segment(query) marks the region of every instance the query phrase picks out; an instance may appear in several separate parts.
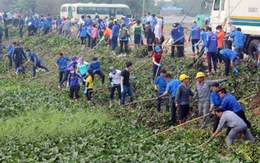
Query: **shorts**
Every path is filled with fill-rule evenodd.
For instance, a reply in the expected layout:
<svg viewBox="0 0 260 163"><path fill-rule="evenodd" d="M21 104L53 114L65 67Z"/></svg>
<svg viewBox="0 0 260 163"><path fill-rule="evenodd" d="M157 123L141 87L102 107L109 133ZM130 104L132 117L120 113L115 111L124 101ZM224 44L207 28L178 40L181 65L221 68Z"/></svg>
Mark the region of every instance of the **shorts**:
<svg viewBox="0 0 260 163"><path fill-rule="evenodd" d="M183 120L185 117L186 119L189 113L189 105L188 104L186 105L180 105L179 108L179 120Z"/></svg>

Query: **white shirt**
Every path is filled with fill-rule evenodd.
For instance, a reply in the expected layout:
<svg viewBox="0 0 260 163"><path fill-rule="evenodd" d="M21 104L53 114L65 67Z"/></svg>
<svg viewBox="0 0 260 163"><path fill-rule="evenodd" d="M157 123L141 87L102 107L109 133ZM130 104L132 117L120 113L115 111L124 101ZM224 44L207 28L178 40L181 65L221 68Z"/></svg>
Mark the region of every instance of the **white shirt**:
<svg viewBox="0 0 260 163"><path fill-rule="evenodd" d="M116 70L116 73L115 74L111 73L109 73L109 78L113 78L112 79L113 84L117 85L120 84L121 75L121 71L120 70Z"/></svg>

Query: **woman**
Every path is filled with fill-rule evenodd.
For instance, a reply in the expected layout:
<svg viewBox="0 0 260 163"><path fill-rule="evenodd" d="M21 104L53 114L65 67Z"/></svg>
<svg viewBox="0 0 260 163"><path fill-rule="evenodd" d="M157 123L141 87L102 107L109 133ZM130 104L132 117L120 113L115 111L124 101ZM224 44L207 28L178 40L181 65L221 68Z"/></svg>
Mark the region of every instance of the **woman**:
<svg viewBox="0 0 260 163"><path fill-rule="evenodd" d="M177 109L179 106L179 124L182 124L186 122L187 117L189 113L189 96L193 96L194 95L187 84L189 83L189 76L185 75L187 74L181 74L179 78L182 83L179 87L178 87L175 99L176 107Z"/></svg>
<svg viewBox="0 0 260 163"><path fill-rule="evenodd" d="M135 48L136 48L140 45L141 41L142 27L141 21L139 20L137 20L137 23L131 28L133 28L134 38Z"/></svg>
<svg viewBox="0 0 260 163"><path fill-rule="evenodd" d="M86 96L88 101L91 101L91 97L93 92L93 87L94 75L93 71L89 69L87 72L88 72L87 76L88 76L86 80L86 86L84 92L84 93Z"/></svg>
<svg viewBox="0 0 260 163"><path fill-rule="evenodd" d="M86 76L88 69L89 64L86 62L85 62L83 58L79 58L78 61L77 67L81 76L84 78L86 78Z"/></svg>
<svg viewBox="0 0 260 163"><path fill-rule="evenodd" d="M152 74L152 79L153 81L156 75L159 76L159 72L161 67L161 62L163 51L159 46L156 46L155 49L155 51L152 58L153 59L152 66L153 76Z"/></svg>
<svg viewBox="0 0 260 163"><path fill-rule="evenodd" d="M83 25L86 23L82 22L81 21L78 31L78 36L80 37L81 41L81 45L85 44L86 43L87 31L86 27Z"/></svg>
<svg viewBox="0 0 260 163"><path fill-rule="evenodd" d="M72 99L74 99L74 93L75 95L75 101L77 102L79 98L79 94L80 86L78 79L80 78L83 82L86 82L86 80L79 74L74 70L74 67L70 67L72 68L69 68L70 73L68 78L67 87L68 88L70 88L69 97Z"/></svg>

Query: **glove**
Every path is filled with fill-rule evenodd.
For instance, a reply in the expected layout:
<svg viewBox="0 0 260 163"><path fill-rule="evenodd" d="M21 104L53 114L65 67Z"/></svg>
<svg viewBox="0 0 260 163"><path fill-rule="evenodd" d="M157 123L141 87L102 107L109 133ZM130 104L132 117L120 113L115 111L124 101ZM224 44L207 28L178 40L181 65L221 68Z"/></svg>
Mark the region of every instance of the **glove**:
<svg viewBox="0 0 260 163"><path fill-rule="evenodd" d="M160 67L163 65L159 64L156 66Z"/></svg>
<svg viewBox="0 0 260 163"><path fill-rule="evenodd" d="M112 35L111 34L110 39L112 39Z"/></svg>
<svg viewBox="0 0 260 163"><path fill-rule="evenodd" d="M114 88L114 83L113 82L110 83L112 88L113 86Z"/></svg>
<svg viewBox="0 0 260 163"><path fill-rule="evenodd" d="M168 51L168 49L167 45L163 45L163 49L166 51Z"/></svg>
<svg viewBox="0 0 260 163"><path fill-rule="evenodd" d="M131 76L130 79L137 79L139 77L135 76Z"/></svg>
<svg viewBox="0 0 260 163"><path fill-rule="evenodd" d="M210 141L213 141L215 137L216 136L211 136Z"/></svg>
<svg viewBox="0 0 260 163"><path fill-rule="evenodd" d="M237 68L233 68L233 72L235 73L239 73L238 72Z"/></svg>
<svg viewBox="0 0 260 163"><path fill-rule="evenodd" d="M88 88L89 87L85 87L84 94L87 94Z"/></svg>
<svg viewBox="0 0 260 163"><path fill-rule="evenodd" d="M208 51L208 48L206 47L205 46L204 53L205 55Z"/></svg>
<svg viewBox="0 0 260 163"><path fill-rule="evenodd" d="M172 37L170 41L172 45L173 43L174 45L174 39Z"/></svg>
<svg viewBox="0 0 260 163"><path fill-rule="evenodd" d="M193 31L193 29L192 28L188 28L188 30Z"/></svg>
<svg viewBox="0 0 260 163"><path fill-rule="evenodd" d="M86 83L86 79L83 79L83 82Z"/></svg>
<svg viewBox="0 0 260 163"><path fill-rule="evenodd" d="M196 47L199 45L199 41L198 43L194 44L195 48Z"/></svg>
<svg viewBox="0 0 260 163"><path fill-rule="evenodd" d="M121 93L124 93L124 89L122 85L121 86Z"/></svg>
<svg viewBox="0 0 260 163"><path fill-rule="evenodd" d="M259 67L260 65L260 61L259 59L257 63L258 65Z"/></svg>
<svg viewBox="0 0 260 163"><path fill-rule="evenodd" d="M102 42L102 38L99 42L100 45Z"/></svg>
<svg viewBox="0 0 260 163"><path fill-rule="evenodd" d="M70 84L69 86L69 82L67 82L66 88L69 88Z"/></svg>

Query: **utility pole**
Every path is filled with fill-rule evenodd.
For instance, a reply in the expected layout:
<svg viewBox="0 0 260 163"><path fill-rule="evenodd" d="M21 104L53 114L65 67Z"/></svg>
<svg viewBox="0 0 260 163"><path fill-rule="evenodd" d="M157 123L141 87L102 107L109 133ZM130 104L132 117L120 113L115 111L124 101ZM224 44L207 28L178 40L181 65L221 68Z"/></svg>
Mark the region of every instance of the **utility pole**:
<svg viewBox="0 0 260 163"><path fill-rule="evenodd" d="M144 14L144 10L145 4L145 0L143 0L143 4L142 8L143 6L142 13L142 17Z"/></svg>

